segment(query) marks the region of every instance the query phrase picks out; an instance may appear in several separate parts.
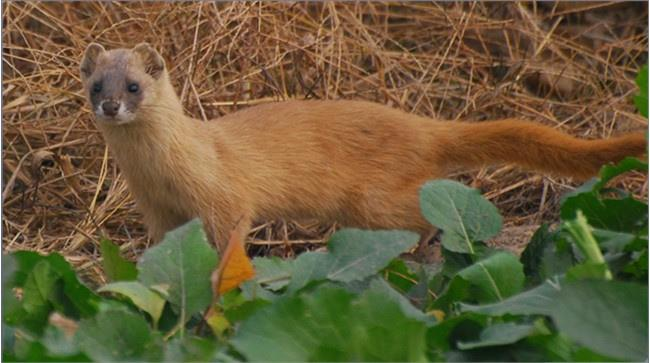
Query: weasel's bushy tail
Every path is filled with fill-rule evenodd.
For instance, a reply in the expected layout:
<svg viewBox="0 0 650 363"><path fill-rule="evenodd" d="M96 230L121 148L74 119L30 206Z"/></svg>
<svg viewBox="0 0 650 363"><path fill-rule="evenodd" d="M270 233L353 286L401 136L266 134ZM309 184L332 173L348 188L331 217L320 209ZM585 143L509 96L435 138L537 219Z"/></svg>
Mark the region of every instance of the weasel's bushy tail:
<svg viewBox="0 0 650 363"><path fill-rule="evenodd" d="M596 175L602 165L612 162L617 162L628 156L641 156L646 153L647 140L643 132L636 132L608 139L596 140L579 139L546 126L518 120L503 120L475 123L449 123L448 137L445 141L441 157L447 165L474 166L502 163L513 163L529 169L583 179Z"/></svg>

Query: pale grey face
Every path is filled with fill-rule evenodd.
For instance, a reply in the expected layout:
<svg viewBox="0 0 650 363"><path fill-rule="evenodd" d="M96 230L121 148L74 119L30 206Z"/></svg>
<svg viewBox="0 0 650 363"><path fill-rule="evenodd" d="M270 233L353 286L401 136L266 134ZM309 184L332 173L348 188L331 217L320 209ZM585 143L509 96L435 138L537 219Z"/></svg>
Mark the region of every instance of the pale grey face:
<svg viewBox="0 0 650 363"><path fill-rule="evenodd" d="M140 81L131 68L129 59L132 55L128 50L115 50L98 60L99 65L88 79L86 88L89 100L96 117L100 121L121 124L133 121L138 108L143 98L143 89Z"/></svg>
<svg viewBox="0 0 650 363"><path fill-rule="evenodd" d="M87 97L98 122L116 125L128 124L135 121L139 110L148 93L152 93L152 87L164 68L164 64L157 52L147 45L140 45L133 49L118 49L106 51L99 45L91 44L87 49L81 65L81 72ZM150 65L152 58L161 62Z"/></svg>

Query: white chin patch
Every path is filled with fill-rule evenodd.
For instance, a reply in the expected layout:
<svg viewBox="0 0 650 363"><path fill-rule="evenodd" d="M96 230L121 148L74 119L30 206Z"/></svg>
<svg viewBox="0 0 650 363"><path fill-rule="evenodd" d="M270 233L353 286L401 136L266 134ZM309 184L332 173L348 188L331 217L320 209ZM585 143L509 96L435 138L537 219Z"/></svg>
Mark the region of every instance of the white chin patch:
<svg viewBox="0 0 650 363"><path fill-rule="evenodd" d="M102 108L102 104L101 102L95 110L96 119L107 124L120 125L126 124L132 122L135 118L135 114L127 110L123 103L120 104L117 115L113 117L105 115L105 114Z"/></svg>

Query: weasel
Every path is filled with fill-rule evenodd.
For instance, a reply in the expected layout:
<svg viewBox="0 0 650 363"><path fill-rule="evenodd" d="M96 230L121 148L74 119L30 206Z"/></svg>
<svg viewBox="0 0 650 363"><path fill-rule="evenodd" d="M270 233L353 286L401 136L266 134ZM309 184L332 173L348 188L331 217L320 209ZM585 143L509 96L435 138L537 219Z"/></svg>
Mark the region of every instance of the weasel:
<svg viewBox="0 0 650 363"><path fill-rule="evenodd" d="M255 106L228 115L211 122L203 122L186 115L170 81L164 60L147 42L130 49L107 50L94 42L86 48L80 67L82 82L97 123L135 199L152 239L159 242L166 232L196 217L200 217L211 240L223 248L231 229L245 237L253 221L286 218L291 219L314 218L324 222L338 222L344 226L377 229L408 229L425 235L433 229L421 216L417 190L428 180L445 177L452 169L500 163L511 163L533 170L579 178L595 175L603 164L618 161L627 156L640 156L646 152L646 140L643 131L604 140L582 140L548 127L515 119L474 123L436 121L374 103L359 101L290 101Z"/></svg>

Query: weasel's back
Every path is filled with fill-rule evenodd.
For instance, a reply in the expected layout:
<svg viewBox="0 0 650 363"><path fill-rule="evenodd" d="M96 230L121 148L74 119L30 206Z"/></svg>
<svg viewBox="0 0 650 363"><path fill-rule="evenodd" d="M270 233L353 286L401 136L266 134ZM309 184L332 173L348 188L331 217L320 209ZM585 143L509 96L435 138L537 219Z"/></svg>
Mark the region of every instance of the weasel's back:
<svg viewBox="0 0 650 363"><path fill-rule="evenodd" d="M257 157L263 157L269 162L281 162L287 159L312 164L320 164L331 167L363 169L366 165L379 166L381 170L368 170L368 177L378 172L384 173L386 167L390 167L395 173L404 167L405 172L411 164L434 166L435 137L441 133L445 122L438 122L414 115L382 105L368 102L339 100L341 101L293 101L273 103L256 106L233 113L213 121L213 126L234 142L244 144L241 148L253 148L253 154L265 153Z"/></svg>

